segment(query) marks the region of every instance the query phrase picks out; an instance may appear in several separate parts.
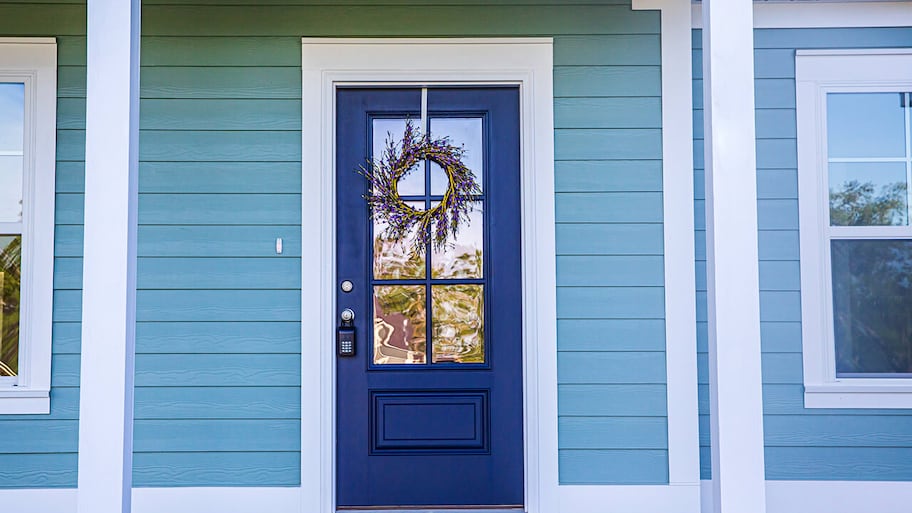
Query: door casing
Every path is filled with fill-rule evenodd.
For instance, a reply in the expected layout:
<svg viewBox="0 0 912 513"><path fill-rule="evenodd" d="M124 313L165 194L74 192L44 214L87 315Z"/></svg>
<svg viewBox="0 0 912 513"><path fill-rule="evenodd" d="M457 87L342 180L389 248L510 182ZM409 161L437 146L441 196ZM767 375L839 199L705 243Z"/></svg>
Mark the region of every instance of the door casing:
<svg viewBox="0 0 912 513"><path fill-rule="evenodd" d="M525 506L527 512L556 511L558 486L556 332L552 38L457 39L303 39L302 53L303 85L302 120L302 346L301 431L302 511L326 513L335 512L335 355L334 346L336 286L335 281L335 89L340 86L396 86L479 85L506 84L520 86L522 278L523 398Z"/></svg>

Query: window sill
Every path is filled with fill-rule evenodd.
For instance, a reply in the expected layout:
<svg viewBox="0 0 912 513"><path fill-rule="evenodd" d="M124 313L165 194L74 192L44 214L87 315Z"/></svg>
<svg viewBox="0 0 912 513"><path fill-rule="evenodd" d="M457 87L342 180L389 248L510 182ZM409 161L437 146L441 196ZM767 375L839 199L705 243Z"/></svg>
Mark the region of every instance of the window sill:
<svg viewBox="0 0 912 513"><path fill-rule="evenodd" d="M869 409L912 409L912 383L908 380L859 380L851 383L841 382L810 385L805 385L804 400L805 408L846 408Z"/></svg>
<svg viewBox="0 0 912 513"><path fill-rule="evenodd" d="M25 414L50 414L50 406L49 391L45 390L41 390L25 389L19 390L8 388L10 389L0 389L0 415Z"/></svg>

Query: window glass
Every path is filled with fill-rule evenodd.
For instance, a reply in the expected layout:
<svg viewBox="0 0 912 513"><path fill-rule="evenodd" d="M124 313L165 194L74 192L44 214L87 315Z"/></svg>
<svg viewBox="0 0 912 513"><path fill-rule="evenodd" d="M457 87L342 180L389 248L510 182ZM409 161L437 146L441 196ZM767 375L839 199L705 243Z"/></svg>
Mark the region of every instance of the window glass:
<svg viewBox="0 0 912 513"><path fill-rule="evenodd" d="M833 310L837 376L849 377L875 373L880 376L895 374L912 375L912 270L912 240L832 240Z"/></svg>
<svg viewBox="0 0 912 513"><path fill-rule="evenodd" d="M483 278L483 270L484 220L482 202L475 202L467 220L464 221L452 242L445 247L432 252L432 277L436 279L449 278Z"/></svg>
<svg viewBox="0 0 912 513"><path fill-rule="evenodd" d="M23 178L24 124L24 84L18 83L0 83L0 222L20 222L22 218Z"/></svg>
<svg viewBox="0 0 912 513"><path fill-rule="evenodd" d="M478 117L466 118L453 118L435 117L430 119L430 135L434 138L449 137L451 144L464 149L463 163L475 174L477 183L483 187L483 147L482 118ZM446 175L442 168L434 162L430 164L431 183L431 195L443 195L447 188L448 182Z"/></svg>
<svg viewBox="0 0 912 513"><path fill-rule="evenodd" d="M395 143L401 140L408 120L404 118L374 118L372 124L372 158L376 161L382 158L391 141ZM423 196L425 192L425 174L421 165L416 165L399 181L397 189L400 196Z"/></svg>
<svg viewBox="0 0 912 513"><path fill-rule="evenodd" d="M838 162L829 164L830 224L834 226L895 225L908 225L908 192L906 163L902 162L878 162L850 163Z"/></svg>
<svg viewBox="0 0 912 513"><path fill-rule="evenodd" d="M21 236L0 236L0 377L7 376L16 376L19 372L19 330L20 296L21 242Z"/></svg>
<svg viewBox="0 0 912 513"><path fill-rule="evenodd" d="M831 93L827 95L827 118L828 152L829 158L865 158L904 157L906 145L904 101L902 93Z"/></svg>
<svg viewBox="0 0 912 513"><path fill-rule="evenodd" d="M374 287L374 356L373 360L375 364L420 364L426 362L426 288L422 285L389 285Z"/></svg>
<svg viewBox="0 0 912 513"><path fill-rule="evenodd" d="M462 284L458 285L432 285L433 341L433 363L481 363L485 362L484 347L484 290L482 285Z"/></svg>

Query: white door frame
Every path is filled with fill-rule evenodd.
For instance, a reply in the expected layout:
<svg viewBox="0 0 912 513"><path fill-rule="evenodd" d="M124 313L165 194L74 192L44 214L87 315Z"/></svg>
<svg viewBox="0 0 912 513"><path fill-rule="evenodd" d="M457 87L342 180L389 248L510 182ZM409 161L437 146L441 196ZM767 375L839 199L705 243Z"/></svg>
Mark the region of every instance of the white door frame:
<svg viewBox="0 0 912 513"><path fill-rule="evenodd" d="M556 312L552 38L444 39L351 39L303 38L302 43L302 331L301 445L302 512L335 512L335 183L335 89L340 85L397 85L420 86L444 84L475 85L518 84L521 96L521 152L523 335L523 382L525 505L527 513L557 510L558 474L557 428Z"/></svg>

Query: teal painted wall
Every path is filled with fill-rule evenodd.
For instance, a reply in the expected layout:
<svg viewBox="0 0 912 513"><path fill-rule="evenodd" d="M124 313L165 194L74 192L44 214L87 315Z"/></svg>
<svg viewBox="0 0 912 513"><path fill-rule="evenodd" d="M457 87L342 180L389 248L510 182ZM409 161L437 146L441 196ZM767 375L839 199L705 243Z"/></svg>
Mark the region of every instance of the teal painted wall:
<svg viewBox="0 0 912 513"><path fill-rule="evenodd" d="M142 486L224 485L294 485L299 479L297 318L299 313L300 135L300 36L555 36L555 87L560 413L560 480L565 483L665 483L667 478L662 239L659 15L654 12L636 12L610 1L566 8L555 1L481 3L464 0L404 6L383 2L280 2L287 5L170 5L156 0L143 3L140 246L149 249L141 263L139 327L145 352L137 360L137 381L162 398L146 402L161 426L181 435L137 444L136 484ZM226 408L237 392L257 394L268 412ZM193 401L219 402L206 426L194 421ZM242 334L226 347L212 330L232 334L238 326L261 334L253 344ZM272 240L285 236L287 254L276 258ZM229 429L238 436L226 443L213 436ZM169 404L190 394L182 410L176 412ZM253 417L243 421L226 418L239 415Z"/></svg>
<svg viewBox="0 0 912 513"><path fill-rule="evenodd" d="M803 394L800 300L795 78L795 49L912 47L912 28L870 29L764 29L755 31L755 54L760 296L766 476L772 480L912 480L912 410L804 409ZM694 31L694 64L695 200L697 256L698 346L700 402L701 476L710 478L705 259L701 31Z"/></svg>
<svg viewBox="0 0 912 513"><path fill-rule="evenodd" d="M85 79L85 8L81 5L32 5L0 3L0 37L56 36L58 41L57 175L53 333L52 348L51 415L0 415L0 488L75 487L78 437L79 361L81 332L82 212L82 198L84 175Z"/></svg>

